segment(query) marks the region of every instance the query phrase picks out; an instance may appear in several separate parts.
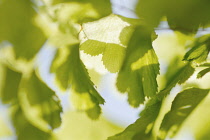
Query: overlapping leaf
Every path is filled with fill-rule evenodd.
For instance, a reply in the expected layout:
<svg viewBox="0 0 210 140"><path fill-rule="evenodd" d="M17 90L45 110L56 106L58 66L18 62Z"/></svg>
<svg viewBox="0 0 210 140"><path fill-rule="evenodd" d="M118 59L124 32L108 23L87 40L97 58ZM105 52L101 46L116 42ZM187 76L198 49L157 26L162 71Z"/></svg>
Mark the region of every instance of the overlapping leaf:
<svg viewBox="0 0 210 140"><path fill-rule="evenodd" d="M31 124L44 131L45 131L59 127L61 123L61 119L60 114L62 110L59 100L54 91L53 91L39 79L39 78L34 71L29 77L25 77L21 83L20 87L20 91L18 96L20 101L19 103L24 114L24 115Z"/></svg>
<svg viewBox="0 0 210 140"><path fill-rule="evenodd" d="M169 132L171 132L171 136L174 136L182 124L192 112L206 96L209 92L209 89L205 89L191 88L192 89L188 89L181 92L177 95L172 104L171 110L165 116L163 120L160 128L160 132L159 139L165 139L165 138Z"/></svg>
<svg viewBox="0 0 210 140"><path fill-rule="evenodd" d="M192 47L192 49L187 52L184 57L184 60L189 61L193 61L197 63L201 63L205 61L207 59L210 49L210 35L208 34L209 35L205 35L200 37L191 45Z"/></svg>
<svg viewBox="0 0 210 140"><path fill-rule="evenodd" d="M21 58L30 59L34 57L36 53L37 53L44 43L46 39L45 36L42 31L38 28L34 19L36 15L36 13L32 6L32 2L25 0L2 0L0 3L0 42L3 41L7 41L13 45L16 55L17 58Z"/></svg>
<svg viewBox="0 0 210 140"><path fill-rule="evenodd" d="M79 110L86 111L86 112L90 117L94 119L98 117L100 113L100 109L99 104L103 104L104 100L95 89L93 84L84 65L80 59L79 54L79 44L76 44L68 46L59 49L52 64L51 68L51 72L55 73L56 77L56 81L61 88L65 90L66 89L71 85L71 97L73 105ZM67 53L64 55L61 53L63 52ZM62 57L62 61L59 62L59 58L61 60Z"/></svg>
<svg viewBox="0 0 210 140"><path fill-rule="evenodd" d="M156 78L159 73L159 66L158 59L152 47L151 34L145 27L141 26L140 26L135 29L135 30L132 36L128 45L124 62L120 71L118 75L117 82L117 88L118 88L120 92L128 92L128 100L131 105L135 107L144 102L146 96L150 97L154 96L157 91L157 83Z"/></svg>
<svg viewBox="0 0 210 140"><path fill-rule="evenodd" d="M168 83L164 90L161 91L149 100L146 104L146 105L145 109L141 112L140 116L141 116L136 122L130 125L122 132L116 135L109 138L111 140L120 140L125 137L126 139L127 140L132 140L143 139L147 140L151 139L151 135L154 125L155 122L160 112L162 101L165 96L169 94L172 88L177 84L181 84L185 82L194 72L195 69L190 65L192 64L187 64L184 66L175 73L170 79L171 82Z"/></svg>

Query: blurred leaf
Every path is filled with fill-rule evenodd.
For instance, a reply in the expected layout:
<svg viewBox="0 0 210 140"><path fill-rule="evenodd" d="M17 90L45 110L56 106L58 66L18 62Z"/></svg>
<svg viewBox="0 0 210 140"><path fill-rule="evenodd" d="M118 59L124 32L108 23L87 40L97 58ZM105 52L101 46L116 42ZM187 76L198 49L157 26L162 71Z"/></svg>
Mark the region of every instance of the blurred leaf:
<svg viewBox="0 0 210 140"><path fill-rule="evenodd" d="M171 111L166 114L163 120L160 128L160 132L159 139L165 139L165 138L170 131L170 136L174 136L180 127L181 125L187 118L191 113L205 97L209 92L209 89L205 89L191 88L192 89L187 89L179 93L174 100L172 104Z"/></svg>
<svg viewBox="0 0 210 140"><path fill-rule="evenodd" d="M93 56L101 54L103 55L102 59L103 63L108 70L113 73L118 72L121 67L122 63L125 53L125 48L117 44L109 43L100 42L95 40L88 40L81 44L81 50L84 50L84 52Z"/></svg>
<svg viewBox="0 0 210 140"><path fill-rule="evenodd" d="M74 44L76 45L67 46L59 49L52 63L51 70L52 73L53 71L56 75L56 81L61 88L65 90L71 85L71 95L72 103L78 110L87 111L88 115L91 117L90 112L91 112L95 113L99 115L101 111L98 111L99 105L104 103L104 100L95 89L93 84L84 65L80 59L79 54L79 44ZM61 58L58 57L66 58L62 60L64 61L57 62L55 62ZM65 50L65 56L61 53ZM97 118L95 117L91 118L93 119Z"/></svg>
<svg viewBox="0 0 210 140"><path fill-rule="evenodd" d="M77 112L69 111L64 113L62 127L56 133L56 137L57 135L58 139L65 140L67 139L72 140L105 140L108 136L113 135L123 130L119 127L111 123L102 117L99 120L95 121L90 120L87 116L80 112Z"/></svg>
<svg viewBox="0 0 210 140"><path fill-rule="evenodd" d="M161 19L163 17L165 13L166 4L166 0L158 0L160 1L154 0L139 0L136 7L136 11L137 15L142 19L145 20L147 26L154 27L158 26Z"/></svg>
<svg viewBox="0 0 210 140"><path fill-rule="evenodd" d="M16 55L17 58L24 58L28 60L34 57L36 53L37 53L44 43L46 39L44 34L43 33L37 26L34 19L36 15L36 13L31 2L27 0L2 0L0 3L0 42L3 41L8 41L13 45Z"/></svg>
<svg viewBox="0 0 210 140"><path fill-rule="evenodd" d="M18 140L23 140L27 139L34 140L54 140L54 138L52 136L51 132L46 132L41 130L34 125L30 123L24 115L24 114L20 107L18 105L13 108L12 116L12 120L16 131L17 139Z"/></svg>
<svg viewBox="0 0 210 140"><path fill-rule="evenodd" d="M191 45L192 47L192 49L187 52L184 57L184 60L189 61L193 61L197 63L200 63L206 60L208 56L210 49L210 37L209 35L205 35L201 37L200 37Z"/></svg>
<svg viewBox="0 0 210 140"><path fill-rule="evenodd" d="M201 78L206 74L209 72L210 72L210 68L207 68L202 70L197 74L197 78Z"/></svg>
<svg viewBox="0 0 210 140"><path fill-rule="evenodd" d="M55 4L57 3L57 4L61 3L59 9L57 9L55 13L56 13L57 19L60 21L58 22L64 23L68 21L76 23L83 23L93 21L99 19L112 13L111 6L111 4L109 0L99 0L101 1L95 0L53 0L54 5Z"/></svg>
<svg viewBox="0 0 210 140"><path fill-rule="evenodd" d="M157 117L158 116L161 105L161 101L158 101L146 107L142 113L140 114L140 118L134 123L130 125L122 132L114 136L108 138L108 140L137 140L141 139L142 140L146 140L150 139L151 128L152 128Z"/></svg>
<svg viewBox="0 0 210 140"><path fill-rule="evenodd" d="M62 112L62 108L61 107L60 102L54 91L53 91L39 79L35 73L34 71L30 76L24 79L21 83L20 88L20 92L19 96L20 104L24 114L28 121L39 129L44 130L54 129L60 126L61 122L60 112L61 113Z"/></svg>
<svg viewBox="0 0 210 140"><path fill-rule="evenodd" d="M178 1L167 1L166 10L165 12L167 17L168 22L171 29L180 31L184 33L195 33L200 25L205 25L209 23L210 21L210 17L208 13L210 13L210 8L209 10L210 2L207 0L201 0L203 1L197 0L184 0L186 1L180 0L176 0Z"/></svg>
<svg viewBox="0 0 210 140"><path fill-rule="evenodd" d="M8 137L12 135L12 131L11 130L5 122L5 121L1 115L0 113L0 127L1 125L0 134L0 140L2 136L3 137ZM3 112L1 111L2 114L6 112Z"/></svg>
<svg viewBox="0 0 210 140"><path fill-rule="evenodd" d="M0 64L2 68L3 66L3 70L0 76L3 78L0 81L0 97L3 103L7 104L10 103L14 103L18 98L17 99L18 94L19 86L22 74L11 69L5 65L1 63Z"/></svg>
<svg viewBox="0 0 210 140"><path fill-rule="evenodd" d="M139 104L143 103L145 99L145 96L150 97L154 96L157 91L157 87L158 87L157 83L156 78L159 73L159 66L158 59L153 49L152 45L151 36L151 32L150 32L142 26L138 26L135 30L132 36L128 45L124 62L120 71L117 78L117 87L120 92L128 92L128 100L131 105L135 107L139 107Z"/></svg>
<svg viewBox="0 0 210 140"><path fill-rule="evenodd" d="M69 33L58 32L56 33L49 38L49 44L51 44L57 47L62 47L68 45L79 43L79 41L73 34Z"/></svg>
<svg viewBox="0 0 210 140"><path fill-rule="evenodd" d="M180 0L175 1L159 0L160 1L154 0L139 0L136 7L136 12L139 17L144 20L145 20L146 24L144 25L151 27L157 27L159 24L162 17L166 16L167 18L168 23L171 29L180 31L187 34L192 33L196 33L196 32L200 26L204 27L210 23L210 17L208 13L210 13L210 8L209 10L210 2L207 0L201 0L203 1L197 0L184 0L186 1Z"/></svg>

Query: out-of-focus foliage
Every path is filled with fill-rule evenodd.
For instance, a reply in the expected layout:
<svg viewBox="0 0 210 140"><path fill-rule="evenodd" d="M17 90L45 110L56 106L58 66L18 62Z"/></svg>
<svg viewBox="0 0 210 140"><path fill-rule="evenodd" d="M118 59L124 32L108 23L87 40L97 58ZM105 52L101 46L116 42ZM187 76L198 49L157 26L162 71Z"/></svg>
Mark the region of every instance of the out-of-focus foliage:
<svg viewBox="0 0 210 140"><path fill-rule="evenodd" d="M90 140L104 140L109 136L119 132L123 130L123 129L119 127L114 125L103 118L98 119L100 120L94 121L90 119L84 114L81 112L77 112L69 111L71 112L66 112L63 117L63 124L62 124L60 129L55 133L58 138L59 139L63 139Z"/></svg>
<svg viewBox="0 0 210 140"><path fill-rule="evenodd" d="M1 0L0 9L0 41L6 41L12 44L14 48L15 54L17 58L21 58L30 59L34 57L44 43L46 39L46 38L43 32L37 25L35 19L37 15L36 11L33 7L33 3L29 1L25 0Z"/></svg>
<svg viewBox="0 0 210 140"><path fill-rule="evenodd" d="M210 14L210 2L206 0L180 0L176 1L158 0L139 0L134 11L139 18L133 19L112 13L112 6L110 0L0 0L0 103L4 104L9 116L5 122L5 115L0 115L0 137L15 135L20 140L30 139L49 140L53 139L100 140L142 140L165 139L179 135L183 129L192 125L192 132L197 140L209 139L209 127L204 128L205 123L210 124L209 119L202 116L202 114L208 113L209 89L209 78L210 67L209 62L210 40L209 32ZM103 111L102 107L106 102L99 92L97 86L101 75L91 73L99 70L94 63L90 70L86 62L88 57L100 59L93 62L101 62L105 70L117 74L116 85L119 92L126 93L129 103L132 107L145 106L140 114L140 118L123 130L100 117ZM40 58L39 52L45 44L55 51L53 58L49 63L50 67L48 71L54 79L56 92L51 89L47 80L40 76L42 72L38 60L47 58ZM63 110L60 101L59 91L64 91L70 94L70 101L74 111L68 112ZM161 23L167 23L173 35L163 37ZM202 31L208 31L206 35L198 34ZM188 120L197 120L191 125ZM179 91L175 91L179 85ZM14 130L10 129L13 125Z"/></svg>

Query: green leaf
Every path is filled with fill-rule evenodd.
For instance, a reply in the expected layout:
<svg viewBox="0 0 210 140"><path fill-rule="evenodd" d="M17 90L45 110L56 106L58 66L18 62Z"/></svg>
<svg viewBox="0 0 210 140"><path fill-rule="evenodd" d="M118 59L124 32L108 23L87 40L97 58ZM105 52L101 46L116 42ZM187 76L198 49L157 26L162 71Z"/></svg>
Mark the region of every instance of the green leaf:
<svg viewBox="0 0 210 140"><path fill-rule="evenodd" d="M101 42L94 40L88 40L81 44L80 49L83 50L84 50L84 52L93 56L101 54L103 55L102 58L103 63L108 70L113 73L118 72L121 67L125 53L125 48L120 45L112 43L107 43Z"/></svg>
<svg viewBox="0 0 210 140"><path fill-rule="evenodd" d="M17 105L13 107L12 114L12 121L16 131L17 139L20 140L30 139L31 140L54 140L53 136L52 136L51 132L46 132L41 130L37 127L29 122L26 116L25 115L21 109L20 106Z"/></svg>
<svg viewBox="0 0 210 140"><path fill-rule="evenodd" d="M188 117L192 112L206 96L209 92L209 89L205 89L191 88L192 89L187 89L179 93L174 100L172 104L171 110L165 116L163 120L160 128L160 132L159 139L165 139L165 138L170 131L170 136L174 136L182 124Z"/></svg>
<svg viewBox="0 0 210 140"><path fill-rule="evenodd" d="M46 131L50 129L54 129L60 126L61 122L61 120L60 113L62 112L62 108L61 107L60 102L54 91L53 91L39 79L39 78L34 71L29 77L25 77L21 83L20 88L20 92L19 97L20 105L22 109L24 114L28 121L35 126L40 129Z"/></svg>
<svg viewBox="0 0 210 140"><path fill-rule="evenodd" d="M117 80L117 87L120 92L128 92L128 100L131 105L135 107L139 106L139 104L143 103L145 99L145 95L147 97L151 97L155 95L157 91L157 83L156 78L159 73L159 66L158 59L156 55L152 46L151 36L151 32L147 30L142 26L138 26L135 30L132 36L128 45L125 58L121 69L118 75Z"/></svg>
<svg viewBox="0 0 210 140"><path fill-rule="evenodd" d="M23 58L28 60L34 57L35 55L40 49L44 43L46 39L45 36L38 26L37 26L35 21L36 13L31 2L26 0L2 0L0 4L0 42L5 41L7 41L13 45L15 53L17 58Z"/></svg>
<svg viewBox="0 0 210 140"><path fill-rule="evenodd" d="M130 125L122 132L114 136L108 138L108 140L135 140L139 139L144 140L150 139L151 128L152 128L157 117L158 116L161 105L161 101L159 101L155 100L158 101L146 107L144 111L140 114L141 117L134 123Z"/></svg>
<svg viewBox="0 0 210 140"><path fill-rule="evenodd" d="M17 101L19 86L22 75L22 74L11 69L5 65L1 63L0 62L0 66L3 70L1 72L0 76L2 79L0 81L0 97L3 103L7 104L10 103L15 103L13 102Z"/></svg>
<svg viewBox="0 0 210 140"><path fill-rule="evenodd" d="M201 78L206 74L209 72L210 72L210 68L207 68L202 70L197 74L197 78Z"/></svg>
<svg viewBox="0 0 210 140"><path fill-rule="evenodd" d="M55 73L56 77L56 81L61 88L65 90L71 85L71 94L72 104L79 110L85 111L90 115L88 116L97 116L93 114L95 113L99 115L101 111L98 111L99 105L104 103L104 100L96 90L92 82L84 65L80 59L79 54L79 44L74 44L76 45L67 46L59 49L52 63L51 70L51 71ZM58 60L60 59L59 57L65 58L63 60L59 62ZM61 53L63 52L67 53L64 55ZM93 120L97 117L92 117ZM94 113L91 115L89 114L92 112Z"/></svg>
<svg viewBox="0 0 210 140"><path fill-rule="evenodd" d="M165 89L161 90L158 94L158 98L162 100L163 97L167 96L170 92L172 88L176 86L176 84L180 84L180 85L182 84L191 77L195 70L196 69L192 67L190 63L188 63L182 67L172 76L170 77L172 78L168 79L168 82Z"/></svg>
<svg viewBox="0 0 210 140"><path fill-rule="evenodd" d="M64 23L68 21L76 23L83 23L93 21L99 19L112 13L111 6L111 4L109 0L99 0L101 1L95 0L53 0L54 5L55 4L57 4L61 3L59 8L57 9L55 13L59 22Z"/></svg>
<svg viewBox="0 0 210 140"><path fill-rule="evenodd" d="M203 62L207 59L210 49L210 37L209 35L205 35L201 37L200 37L191 45L192 47L193 48L189 50L185 55L183 60L188 61L193 61L197 63L199 63Z"/></svg>

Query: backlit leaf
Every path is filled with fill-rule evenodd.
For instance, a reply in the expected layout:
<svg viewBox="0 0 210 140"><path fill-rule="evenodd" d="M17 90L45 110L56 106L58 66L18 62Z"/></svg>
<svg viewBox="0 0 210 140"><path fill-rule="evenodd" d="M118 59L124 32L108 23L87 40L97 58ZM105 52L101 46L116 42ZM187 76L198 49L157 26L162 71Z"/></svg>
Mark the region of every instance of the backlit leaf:
<svg viewBox="0 0 210 140"><path fill-rule="evenodd" d="M118 72L122 64L123 58L124 60L125 50L125 44L124 42L129 39L130 35L122 33L124 38L121 38L122 30L126 27L130 26L130 23L127 22L119 16L115 15L111 15L109 16L101 19L97 21L85 24L82 27L83 29L80 34L80 37L82 41L82 42L79 49L84 50L85 53L95 56L101 54L103 55L102 59L103 63L108 70L113 73Z"/></svg>

